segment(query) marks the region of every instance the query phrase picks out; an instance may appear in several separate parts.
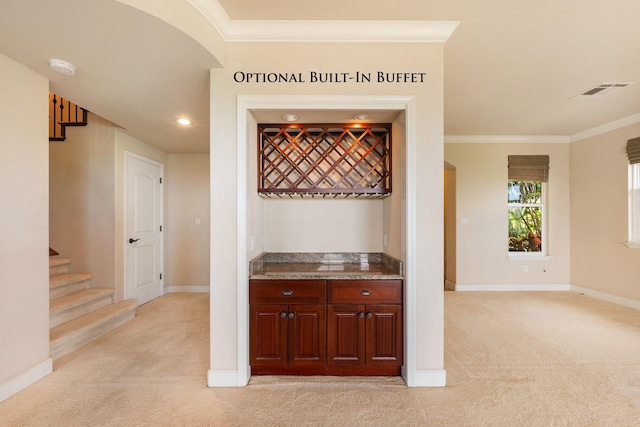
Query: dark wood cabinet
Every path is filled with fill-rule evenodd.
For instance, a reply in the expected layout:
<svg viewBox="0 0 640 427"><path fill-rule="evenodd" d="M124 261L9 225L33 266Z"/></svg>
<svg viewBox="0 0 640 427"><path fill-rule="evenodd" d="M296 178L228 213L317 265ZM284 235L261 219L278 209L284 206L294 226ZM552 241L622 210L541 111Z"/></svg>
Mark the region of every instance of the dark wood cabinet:
<svg viewBox="0 0 640 427"><path fill-rule="evenodd" d="M402 330L402 280L376 281L343 280L337 281L329 280L328 285L328 334L327 359L330 366L365 367L382 375L384 371L374 371L375 367L389 367L393 372L402 365L402 351L403 347ZM356 304L344 304L349 301Z"/></svg>
<svg viewBox="0 0 640 427"><path fill-rule="evenodd" d="M297 366L324 365L326 361L326 309L324 305L280 304L257 304L250 307L251 329L250 361L252 366Z"/></svg>
<svg viewBox="0 0 640 427"><path fill-rule="evenodd" d="M346 375L399 375L402 363L403 338L402 313L402 280L250 280L250 362L253 374Z"/></svg>
<svg viewBox="0 0 640 427"><path fill-rule="evenodd" d="M348 366L375 365L402 366L402 307L398 305L330 305L328 307L328 364L338 366Z"/></svg>
<svg viewBox="0 0 640 427"><path fill-rule="evenodd" d="M311 368L316 367L316 371L323 371L326 361L326 306L325 281L320 280L282 281L251 281L250 288L250 362L253 373L271 374L294 373L299 368Z"/></svg>

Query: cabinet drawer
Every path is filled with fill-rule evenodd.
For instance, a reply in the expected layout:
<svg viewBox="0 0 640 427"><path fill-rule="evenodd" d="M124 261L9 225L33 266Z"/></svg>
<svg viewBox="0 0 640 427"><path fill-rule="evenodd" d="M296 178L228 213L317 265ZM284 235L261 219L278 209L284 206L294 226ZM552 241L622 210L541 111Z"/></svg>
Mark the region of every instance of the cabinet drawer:
<svg viewBox="0 0 640 427"><path fill-rule="evenodd" d="M250 304L326 304L326 286L324 280L250 280L249 289L249 296Z"/></svg>
<svg viewBox="0 0 640 427"><path fill-rule="evenodd" d="M328 290L328 304L402 304L402 280L329 280L327 284Z"/></svg>

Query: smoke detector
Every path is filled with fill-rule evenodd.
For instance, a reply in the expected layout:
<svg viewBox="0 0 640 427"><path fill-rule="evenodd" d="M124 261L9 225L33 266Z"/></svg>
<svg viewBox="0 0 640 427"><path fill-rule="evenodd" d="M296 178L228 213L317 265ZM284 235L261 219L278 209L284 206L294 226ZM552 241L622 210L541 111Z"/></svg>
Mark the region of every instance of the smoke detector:
<svg viewBox="0 0 640 427"><path fill-rule="evenodd" d="M618 90L627 87L635 82L606 82L596 86L582 93L571 98L572 99L599 99L604 97Z"/></svg>
<svg viewBox="0 0 640 427"><path fill-rule="evenodd" d="M58 59L49 59L50 67L55 71L62 74L67 75L71 75L69 76L75 75L76 67L72 64L66 61Z"/></svg>

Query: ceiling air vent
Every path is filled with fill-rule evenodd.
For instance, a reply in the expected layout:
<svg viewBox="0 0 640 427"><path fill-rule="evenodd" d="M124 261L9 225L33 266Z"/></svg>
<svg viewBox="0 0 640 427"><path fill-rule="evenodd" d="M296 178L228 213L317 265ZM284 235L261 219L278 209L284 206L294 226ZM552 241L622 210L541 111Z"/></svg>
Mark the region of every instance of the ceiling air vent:
<svg viewBox="0 0 640 427"><path fill-rule="evenodd" d="M599 99L605 97L613 92L626 87L634 83L632 82L609 82L605 83L602 83L590 89L579 95L572 97L572 99Z"/></svg>

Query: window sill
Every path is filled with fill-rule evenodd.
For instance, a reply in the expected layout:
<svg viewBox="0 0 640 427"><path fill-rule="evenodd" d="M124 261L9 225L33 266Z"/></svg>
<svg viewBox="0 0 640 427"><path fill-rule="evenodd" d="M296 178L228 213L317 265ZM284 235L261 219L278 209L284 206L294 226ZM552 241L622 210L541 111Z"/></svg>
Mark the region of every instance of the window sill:
<svg viewBox="0 0 640 427"><path fill-rule="evenodd" d="M636 249L640 249L640 243L632 242L622 242L623 244L629 248Z"/></svg>
<svg viewBox="0 0 640 427"><path fill-rule="evenodd" d="M508 252L508 258L510 261L527 260L532 260L547 261L551 259L551 257L547 256L542 253L520 252Z"/></svg>

